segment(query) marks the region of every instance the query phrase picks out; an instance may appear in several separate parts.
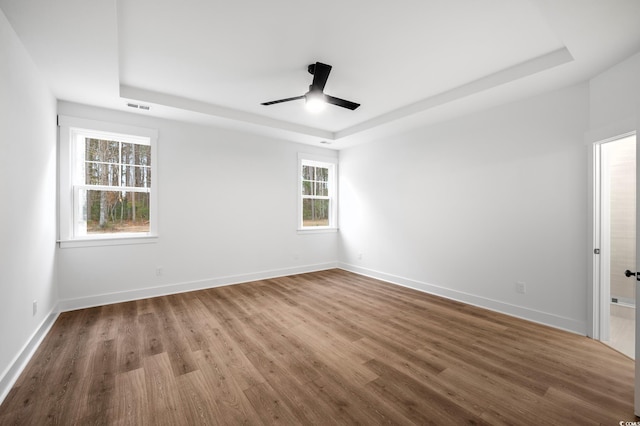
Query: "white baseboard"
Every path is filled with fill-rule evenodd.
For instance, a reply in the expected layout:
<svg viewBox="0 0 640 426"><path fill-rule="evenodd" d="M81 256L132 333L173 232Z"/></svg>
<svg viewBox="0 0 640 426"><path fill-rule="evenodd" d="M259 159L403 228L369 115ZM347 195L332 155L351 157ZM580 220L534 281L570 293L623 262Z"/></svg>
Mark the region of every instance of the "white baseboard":
<svg viewBox="0 0 640 426"><path fill-rule="evenodd" d="M339 263L338 267L357 274L374 278L387 282L421 291L494 311L538 323L546 325L581 335L586 335L587 327L587 323L569 318L527 308L447 288L414 280L407 278L365 268L350 264L343 263Z"/></svg>
<svg viewBox="0 0 640 426"><path fill-rule="evenodd" d="M11 389L41 343L53 325L59 314L54 308L46 317L29 339L0 377L0 403L1 405Z"/></svg>
<svg viewBox="0 0 640 426"><path fill-rule="evenodd" d="M278 269L245 274L221 277L201 280L133 290L78 298L59 300L58 305L58 311L62 312L86 308L142 299L217 287L266 279L337 268L338 262L328 262L328 263L308 265L297 267Z"/></svg>

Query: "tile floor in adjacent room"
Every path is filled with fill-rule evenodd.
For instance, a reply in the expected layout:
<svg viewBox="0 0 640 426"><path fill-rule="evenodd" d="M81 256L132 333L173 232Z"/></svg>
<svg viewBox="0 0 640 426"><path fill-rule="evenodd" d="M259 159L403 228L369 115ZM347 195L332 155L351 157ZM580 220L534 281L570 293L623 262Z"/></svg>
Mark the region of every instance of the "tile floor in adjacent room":
<svg viewBox="0 0 640 426"><path fill-rule="evenodd" d="M604 341L604 343L635 360L635 321L634 316L622 313L619 315L615 315L616 310L612 306L612 312L614 312L610 317L610 341Z"/></svg>

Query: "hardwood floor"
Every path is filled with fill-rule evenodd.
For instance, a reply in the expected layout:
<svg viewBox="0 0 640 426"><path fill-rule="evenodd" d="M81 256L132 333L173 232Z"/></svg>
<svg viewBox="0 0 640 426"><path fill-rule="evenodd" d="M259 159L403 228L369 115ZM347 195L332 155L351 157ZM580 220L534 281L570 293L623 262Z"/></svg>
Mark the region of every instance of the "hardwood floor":
<svg viewBox="0 0 640 426"><path fill-rule="evenodd" d="M604 345L587 338L338 270L331 270L62 313L0 408L0 424L234 425L239 424L516 424L615 424L633 420L633 361Z"/></svg>

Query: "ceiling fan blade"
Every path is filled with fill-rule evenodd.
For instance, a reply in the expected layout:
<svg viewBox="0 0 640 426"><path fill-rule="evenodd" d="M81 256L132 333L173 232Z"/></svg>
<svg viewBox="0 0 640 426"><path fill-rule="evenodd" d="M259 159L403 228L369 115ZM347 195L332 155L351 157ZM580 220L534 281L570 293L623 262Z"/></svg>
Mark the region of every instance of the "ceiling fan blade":
<svg viewBox="0 0 640 426"><path fill-rule="evenodd" d="M346 100L334 97L329 95L325 95L326 102L331 104L352 110L354 110L360 106L360 104Z"/></svg>
<svg viewBox="0 0 640 426"><path fill-rule="evenodd" d="M271 105L286 102L295 100L304 99L305 97L306 96L303 95L299 96L288 98L277 100L261 103L261 105Z"/></svg>
<svg viewBox="0 0 640 426"><path fill-rule="evenodd" d="M332 68L332 66L318 62L317 61L313 68L313 81L311 86L311 90L316 90L323 91Z"/></svg>

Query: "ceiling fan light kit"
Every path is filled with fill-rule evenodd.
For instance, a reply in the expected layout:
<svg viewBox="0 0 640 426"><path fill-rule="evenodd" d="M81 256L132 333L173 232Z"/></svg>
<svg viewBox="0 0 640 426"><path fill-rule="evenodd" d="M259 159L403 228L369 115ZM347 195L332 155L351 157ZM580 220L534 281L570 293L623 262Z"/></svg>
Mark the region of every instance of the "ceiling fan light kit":
<svg viewBox="0 0 640 426"><path fill-rule="evenodd" d="M312 112L318 112L325 108L326 104L330 104L342 107L350 110L354 110L360 106L360 104L328 95L324 94L324 89L332 66L318 62L308 65L308 72L314 76L312 83L309 87L309 91L304 95L272 101L261 103L266 106L301 99L305 99L305 104L307 109Z"/></svg>
<svg viewBox="0 0 640 426"><path fill-rule="evenodd" d="M323 111L326 107L327 103L324 94L321 92L315 92L309 91L305 96L305 106L308 111L313 113L317 113Z"/></svg>

